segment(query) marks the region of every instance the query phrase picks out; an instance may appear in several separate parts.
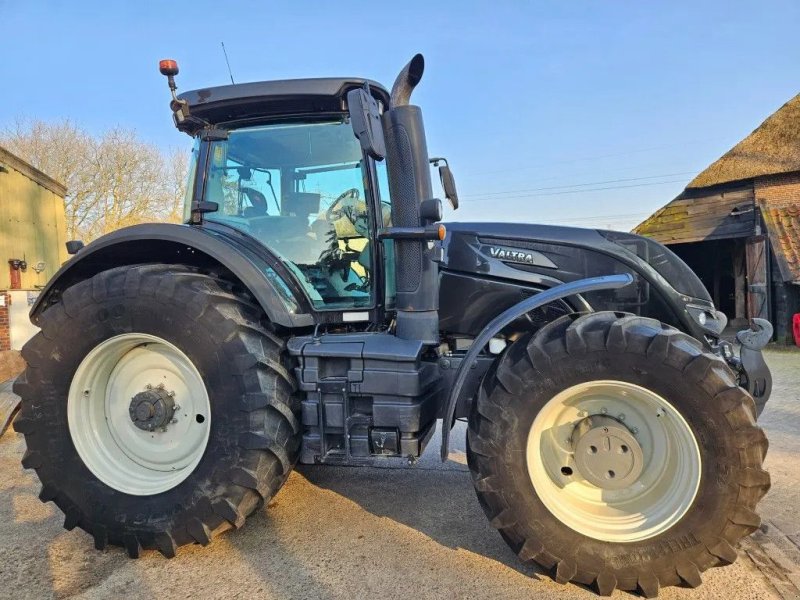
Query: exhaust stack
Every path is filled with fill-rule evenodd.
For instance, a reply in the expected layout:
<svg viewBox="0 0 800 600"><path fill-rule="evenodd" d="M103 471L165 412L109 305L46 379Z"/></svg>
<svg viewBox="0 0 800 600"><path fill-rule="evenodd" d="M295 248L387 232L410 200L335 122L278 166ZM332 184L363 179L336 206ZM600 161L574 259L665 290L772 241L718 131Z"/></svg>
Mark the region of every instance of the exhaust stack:
<svg viewBox="0 0 800 600"><path fill-rule="evenodd" d="M409 104L412 92L421 79L424 69L424 57L417 53L400 73L391 89L391 106L382 117L385 141L389 185L392 203L392 219L394 227L423 227L430 224L431 220L424 218L421 208L422 202L433 198L427 147L421 110L418 106ZM432 241L412 239L395 239L395 264L397 324L396 336L406 339L418 339L428 344L439 344L438 310L439 292L438 265L431 258L435 249Z"/></svg>
<svg viewBox="0 0 800 600"><path fill-rule="evenodd" d="M424 69L424 58L422 54L416 54L406 66L401 71L398 75L392 87L390 96L391 108L406 106L410 103L410 96L416 86L421 80Z"/></svg>

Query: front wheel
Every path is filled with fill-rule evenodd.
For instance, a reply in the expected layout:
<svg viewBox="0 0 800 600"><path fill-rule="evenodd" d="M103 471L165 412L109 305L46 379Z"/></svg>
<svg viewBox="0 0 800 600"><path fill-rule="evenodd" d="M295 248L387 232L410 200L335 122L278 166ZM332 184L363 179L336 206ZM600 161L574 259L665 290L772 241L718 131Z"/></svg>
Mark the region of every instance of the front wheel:
<svg viewBox="0 0 800 600"><path fill-rule="evenodd" d="M22 466L35 469L42 483L41 500L54 501L65 514L65 528L81 527L93 536L98 550L109 544L124 546L133 558L144 548L157 549L170 558L179 546L191 543L208 544L216 532L242 525L246 517L279 490L297 460L300 439L299 406L284 345L249 294L222 278L187 267L171 265L142 265L107 270L71 287L42 314L41 331L22 350L29 366L13 387L23 400L15 428L24 435L27 447Z"/></svg>
<svg viewBox="0 0 800 600"><path fill-rule="evenodd" d="M493 524L519 556L553 570L557 581L593 584L603 596L618 588L655 596L660 587L679 584L700 585L702 570L736 560L735 544L761 524L754 507L769 488L769 475L761 468L768 442L755 423L753 400L738 384L723 360L705 352L699 341L651 319L608 313L562 317L534 334L518 339L487 374L471 414L468 435L468 458L479 500Z"/></svg>

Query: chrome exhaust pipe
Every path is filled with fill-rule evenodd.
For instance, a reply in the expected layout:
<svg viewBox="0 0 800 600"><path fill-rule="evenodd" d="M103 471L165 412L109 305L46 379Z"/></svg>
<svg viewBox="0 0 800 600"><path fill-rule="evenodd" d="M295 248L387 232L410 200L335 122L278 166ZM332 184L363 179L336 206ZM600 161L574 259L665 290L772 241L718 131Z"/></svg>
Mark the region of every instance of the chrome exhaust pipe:
<svg viewBox="0 0 800 600"><path fill-rule="evenodd" d="M390 101L391 108L409 105L411 95L414 89L421 79L424 71L424 56L418 52L400 72L391 88Z"/></svg>

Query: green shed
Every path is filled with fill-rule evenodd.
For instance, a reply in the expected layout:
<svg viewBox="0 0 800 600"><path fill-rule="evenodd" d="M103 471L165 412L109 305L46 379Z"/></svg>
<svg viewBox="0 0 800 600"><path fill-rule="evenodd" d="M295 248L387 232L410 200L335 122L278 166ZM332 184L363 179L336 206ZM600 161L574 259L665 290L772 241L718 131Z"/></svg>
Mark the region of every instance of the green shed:
<svg viewBox="0 0 800 600"><path fill-rule="evenodd" d="M0 146L0 290L35 290L44 285L68 257L65 247L66 235L64 199L66 195L66 187Z"/></svg>

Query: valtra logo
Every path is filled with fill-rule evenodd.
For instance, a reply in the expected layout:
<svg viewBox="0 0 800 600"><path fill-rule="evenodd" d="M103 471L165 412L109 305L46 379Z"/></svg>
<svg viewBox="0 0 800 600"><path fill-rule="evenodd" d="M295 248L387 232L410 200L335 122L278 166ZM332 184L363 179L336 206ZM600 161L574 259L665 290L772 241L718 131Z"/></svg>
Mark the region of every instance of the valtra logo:
<svg viewBox="0 0 800 600"><path fill-rule="evenodd" d="M549 258L537 251L526 250L497 246L488 246L488 251L490 256L501 261L555 268L556 266Z"/></svg>

